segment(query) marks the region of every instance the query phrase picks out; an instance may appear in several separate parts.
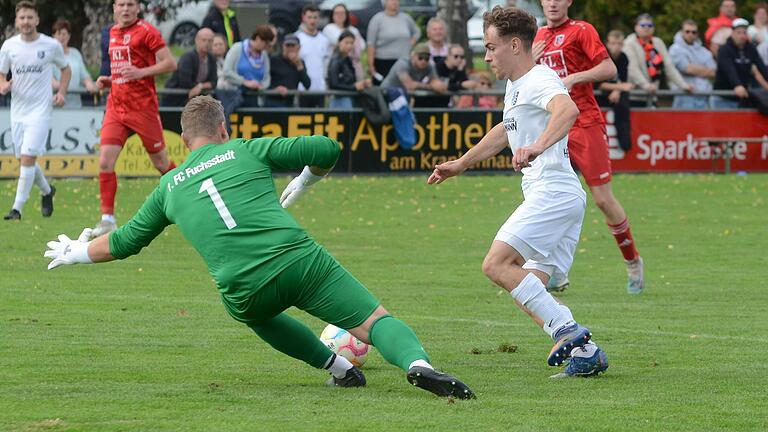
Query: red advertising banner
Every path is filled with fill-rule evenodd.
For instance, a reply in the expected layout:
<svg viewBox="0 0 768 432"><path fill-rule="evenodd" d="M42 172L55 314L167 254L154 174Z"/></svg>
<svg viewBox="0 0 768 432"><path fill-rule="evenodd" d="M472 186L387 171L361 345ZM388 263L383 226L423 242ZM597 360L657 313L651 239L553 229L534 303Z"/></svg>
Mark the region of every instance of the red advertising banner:
<svg viewBox="0 0 768 432"><path fill-rule="evenodd" d="M724 171L729 163L731 171L768 172L768 117L753 111L674 111L644 110L631 112L631 126L632 148L625 154L619 147L615 135L612 111L605 111L611 154L613 172L701 172ZM726 153L730 155L730 160L725 161Z"/></svg>

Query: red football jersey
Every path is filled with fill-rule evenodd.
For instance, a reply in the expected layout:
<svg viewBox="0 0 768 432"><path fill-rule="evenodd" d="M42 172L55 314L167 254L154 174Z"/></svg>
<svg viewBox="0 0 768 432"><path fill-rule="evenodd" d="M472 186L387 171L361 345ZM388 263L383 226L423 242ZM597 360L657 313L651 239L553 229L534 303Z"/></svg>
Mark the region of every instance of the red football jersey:
<svg viewBox="0 0 768 432"><path fill-rule="evenodd" d="M126 81L122 74L123 69L130 64L138 68L144 68L156 64L156 52L166 46L159 31L154 27L140 18L132 25L122 28L117 25L113 26L110 31L109 52L110 57L112 86L108 101L107 108L122 112L147 109L159 110L154 76L149 76L139 80Z"/></svg>
<svg viewBox="0 0 768 432"><path fill-rule="evenodd" d="M540 27L534 41L545 41L544 53L539 60L539 63L550 67L562 78L574 73L585 71L590 69L610 56L607 51L594 27L587 22L575 20L568 20L557 28ZM599 107L595 99L593 89L593 83L583 83L575 85L569 93L581 112L575 123L575 126L586 126L604 121Z"/></svg>

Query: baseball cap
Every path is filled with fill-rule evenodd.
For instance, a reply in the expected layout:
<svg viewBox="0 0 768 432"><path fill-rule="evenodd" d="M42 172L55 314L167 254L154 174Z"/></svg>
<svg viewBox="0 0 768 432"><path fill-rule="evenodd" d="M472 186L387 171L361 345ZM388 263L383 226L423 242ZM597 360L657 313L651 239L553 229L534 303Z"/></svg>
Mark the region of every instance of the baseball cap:
<svg viewBox="0 0 768 432"><path fill-rule="evenodd" d="M284 37L283 43L289 45L300 45L300 41L298 37L293 34L290 34Z"/></svg>
<svg viewBox="0 0 768 432"><path fill-rule="evenodd" d="M419 43L413 47L412 52L414 54L430 54L430 50L428 45L425 43Z"/></svg>
<svg viewBox="0 0 768 432"><path fill-rule="evenodd" d="M735 29L739 27L747 27L750 25L748 21L746 19L742 18L737 18L733 20L732 24L732 28Z"/></svg>

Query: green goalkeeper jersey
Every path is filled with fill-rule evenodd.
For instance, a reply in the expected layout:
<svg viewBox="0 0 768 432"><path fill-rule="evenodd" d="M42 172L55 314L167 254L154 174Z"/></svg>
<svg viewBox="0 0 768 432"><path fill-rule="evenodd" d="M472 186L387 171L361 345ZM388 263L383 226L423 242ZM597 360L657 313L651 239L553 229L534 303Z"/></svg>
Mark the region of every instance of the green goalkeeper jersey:
<svg viewBox="0 0 768 432"><path fill-rule="evenodd" d="M222 295L233 300L243 299L258 290L285 268L319 247L279 203L272 176L272 169L299 170L305 165L332 168L339 157L340 149L338 142L323 136L290 138L261 138L249 140L237 139L221 144L209 144L193 151L183 164L162 176L159 184L132 219L110 235L109 243L111 255L120 260L137 253L146 246L170 224L176 224L184 236L204 259Z"/></svg>

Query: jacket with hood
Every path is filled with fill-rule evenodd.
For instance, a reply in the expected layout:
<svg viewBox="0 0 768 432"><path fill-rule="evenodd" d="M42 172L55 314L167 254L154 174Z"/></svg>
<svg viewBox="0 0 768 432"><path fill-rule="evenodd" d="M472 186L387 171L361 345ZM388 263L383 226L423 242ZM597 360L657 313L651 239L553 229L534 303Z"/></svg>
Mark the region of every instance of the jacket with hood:
<svg viewBox="0 0 768 432"><path fill-rule="evenodd" d="M629 82L633 84L640 89L644 89L651 81L646 64L645 52L642 45L639 42L636 34L632 33L625 39L622 51L627 55L629 62ZM676 68L663 41L657 37L652 37L652 42L654 47L663 60L664 74L669 85L673 84L680 88L686 88L687 84Z"/></svg>
<svg viewBox="0 0 768 432"><path fill-rule="evenodd" d="M730 37L725 44L719 48L717 63L717 71L714 84L714 88L718 90L731 90L740 85L748 89L751 87L760 87L751 72L753 64L767 81L768 79L768 71L760 58L756 48L753 44L747 43L741 48L737 48Z"/></svg>
<svg viewBox="0 0 768 432"><path fill-rule="evenodd" d="M679 71L683 78L688 84L692 85L695 91L712 91L712 82L707 78L688 74L685 72L690 64L694 64L702 66L712 70L716 69L716 63L711 52L703 46L700 39L696 39L693 44L689 44L684 40L681 32L678 32L674 37L674 42L670 47L669 52L671 60ZM680 88L677 86L670 86L673 88Z"/></svg>

